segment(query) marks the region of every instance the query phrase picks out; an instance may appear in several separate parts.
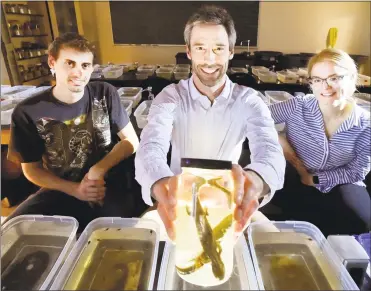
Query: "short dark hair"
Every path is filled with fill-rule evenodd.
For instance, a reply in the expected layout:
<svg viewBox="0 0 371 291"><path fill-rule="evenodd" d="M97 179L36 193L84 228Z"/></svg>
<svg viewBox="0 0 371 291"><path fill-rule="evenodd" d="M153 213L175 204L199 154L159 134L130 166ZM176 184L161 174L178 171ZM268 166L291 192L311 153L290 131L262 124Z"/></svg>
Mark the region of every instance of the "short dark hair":
<svg viewBox="0 0 371 291"><path fill-rule="evenodd" d="M229 13L223 8L218 6L212 5L203 6L195 13L190 17L185 27L184 32L184 37L186 45L190 48L190 44L191 34L193 27L198 24L212 24L221 25L225 28L228 35L229 41L229 46L231 51L234 47L236 42L236 32L233 19Z"/></svg>
<svg viewBox="0 0 371 291"><path fill-rule="evenodd" d="M90 43L87 39L80 35L76 33L69 32L57 37L49 46L48 51L49 56L51 56L55 59L57 59L59 55L60 50L64 48L71 48L81 52L91 52L95 57L95 46Z"/></svg>

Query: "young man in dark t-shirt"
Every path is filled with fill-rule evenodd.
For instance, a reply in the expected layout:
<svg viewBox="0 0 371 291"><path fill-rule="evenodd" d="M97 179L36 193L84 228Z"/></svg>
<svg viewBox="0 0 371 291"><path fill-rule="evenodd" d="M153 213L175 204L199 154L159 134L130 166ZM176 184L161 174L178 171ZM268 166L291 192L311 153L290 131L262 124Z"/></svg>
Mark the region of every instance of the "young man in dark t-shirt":
<svg viewBox="0 0 371 291"><path fill-rule="evenodd" d="M25 176L32 182L41 187L40 191L33 195L19 206L11 217L24 214L65 215L76 217L82 227L97 216L133 216L133 205L127 199L125 190L116 187L121 174L117 175L114 182L109 176L113 168L136 151L139 141L134 129L120 101L116 88L104 82L88 82L93 71L93 46L83 37L70 32L57 38L50 46L48 62L52 72L56 77L56 86L37 96L25 100L16 107L12 116L10 150L10 157L20 159Z"/></svg>

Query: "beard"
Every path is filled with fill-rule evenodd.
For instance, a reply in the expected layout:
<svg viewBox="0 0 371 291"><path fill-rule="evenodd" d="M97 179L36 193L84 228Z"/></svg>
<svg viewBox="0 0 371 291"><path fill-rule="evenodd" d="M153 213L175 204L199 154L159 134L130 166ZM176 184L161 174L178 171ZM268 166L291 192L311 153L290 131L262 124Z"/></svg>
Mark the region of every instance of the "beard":
<svg viewBox="0 0 371 291"><path fill-rule="evenodd" d="M86 83L85 79L79 86L75 86L70 84L68 84L68 88L70 92L74 93L78 93L83 92L86 84ZM69 81L72 81L70 78Z"/></svg>
<svg viewBox="0 0 371 291"><path fill-rule="evenodd" d="M228 62L223 65L219 65L219 64L209 66L209 65L204 64L196 65L193 61L192 63L192 67L193 73L195 73L203 85L207 86L208 87L213 87L219 83L223 78L227 71L228 67ZM216 70L213 73L209 74L204 72L202 69Z"/></svg>

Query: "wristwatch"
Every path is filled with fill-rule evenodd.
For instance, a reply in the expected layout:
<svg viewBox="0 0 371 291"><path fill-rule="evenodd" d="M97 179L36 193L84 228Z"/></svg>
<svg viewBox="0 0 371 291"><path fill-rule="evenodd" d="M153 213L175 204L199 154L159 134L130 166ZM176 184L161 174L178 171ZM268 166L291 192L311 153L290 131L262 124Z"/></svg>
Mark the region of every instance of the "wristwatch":
<svg viewBox="0 0 371 291"><path fill-rule="evenodd" d="M316 186L317 185L319 184L319 180L318 176L314 175L316 176L313 176L313 182Z"/></svg>

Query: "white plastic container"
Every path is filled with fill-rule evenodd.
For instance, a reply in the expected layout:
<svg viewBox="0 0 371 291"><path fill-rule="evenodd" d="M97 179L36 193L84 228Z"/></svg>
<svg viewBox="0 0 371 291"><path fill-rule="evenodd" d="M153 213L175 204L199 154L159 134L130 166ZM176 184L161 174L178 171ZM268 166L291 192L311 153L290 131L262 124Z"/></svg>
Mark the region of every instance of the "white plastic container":
<svg viewBox="0 0 371 291"><path fill-rule="evenodd" d="M357 286L323 235L317 227L312 224L307 222L293 221L279 222L270 221L266 222L257 222L251 223L247 230L248 241L257 278L258 284L258 290L359 290ZM261 227L272 223L279 231L271 232L261 231Z"/></svg>
<svg viewBox="0 0 371 291"><path fill-rule="evenodd" d="M189 68L185 67L179 67L177 66L174 70L174 79L176 80L187 79L189 78L190 70Z"/></svg>
<svg viewBox="0 0 371 291"><path fill-rule="evenodd" d="M122 87L117 90L121 100L125 100L132 101L133 103L133 108L136 108L142 98L142 93L143 89L140 87Z"/></svg>
<svg viewBox="0 0 371 291"><path fill-rule="evenodd" d="M257 76L258 76L258 72L261 71L268 72L269 70L269 69L263 66L253 66L251 67L252 69L252 73Z"/></svg>
<svg viewBox="0 0 371 291"><path fill-rule="evenodd" d="M159 77L164 78L170 80L171 80L173 72L173 68L163 67L161 67L156 70L156 75Z"/></svg>
<svg viewBox="0 0 371 291"><path fill-rule="evenodd" d="M251 257L244 236L241 236L234 247L234 268L233 273L229 280L221 285L209 287L210 288L193 285L183 280L177 273L175 266L175 246L171 243L167 243L164 249L161 265L157 288L159 290L234 290L258 290L257 282Z"/></svg>
<svg viewBox="0 0 371 291"><path fill-rule="evenodd" d="M294 98L294 96L293 96L287 92L283 91L265 91L265 95L269 98L269 104L271 105L280 102L288 100L292 98ZM278 132L280 132L284 131L285 127L285 123L281 123L279 124L275 124L275 127Z"/></svg>
<svg viewBox="0 0 371 291"><path fill-rule="evenodd" d="M371 94L365 93L354 93L353 95L355 98L362 99L362 100L371 102Z"/></svg>
<svg viewBox="0 0 371 291"><path fill-rule="evenodd" d="M2 275L1 282L3 290L48 290L55 275L60 268L68 253L75 242L78 223L76 219L71 217L57 216L27 215L22 215L14 218L4 224L1 230L1 255ZM31 268L34 271L30 272Z"/></svg>
<svg viewBox="0 0 371 291"><path fill-rule="evenodd" d="M259 80L260 80L265 83L276 83L277 81L277 74L275 72L267 71L258 71L258 76Z"/></svg>
<svg viewBox="0 0 371 291"><path fill-rule="evenodd" d="M52 87L50 86L42 86L40 87L39 87L21 92L18 94L17 95L15 99L24 99L32 97L37 95L41 93L50 89Z"/></svg>
<svg viewBox="0 0 371 291"><path fill-rule="evenodd" d="M121 103L123 106L129 117L131 116L132 112L133 101L127 100L122 99L121 102Z"/></svg>
<svg viewBox="0 0 371 291"><path fill-rule="evenodd" d="M299 76L296 74L291 73L284 71L278 71L277 74L277 78L280 82L284 83L293 84L297 83L299 79Z"/></svg>
<svg viewBox="0 0 371 291"><path fill-rule="evenodd" d="M232 68L230 70L231 74L240 73L246 73L246 74L248 73L248 69L240 67L230 67Z"/></svg>
<svg viewBox="0 0 371 291"><path fill-rule="evenodd" d="M4 106L2 104L1 109L1 125L9 125L11 122L11 117L13 112L16 105L17 104L12 103Z"/></svg>
<svg viewBox="0 0 371 291"><path fill-rule="evenodd" d="M18 96L22 96L26 91L35 89L37 87L35 86L30 86L21 85L17 86L9 87L2 89L1 93L1 97L4 98L4 97L11 98L18 98Z"/></svg>
<svg viewBox="0 0 371 291"><path fill-rule="evenodd" d="M119 77L123 75L123 66L110 66L108 67L103 69L102 72L105 78L109 79L110 78L114 79Z"/></svg>
<svg viewBox="0 0 371 291"><path fill-rule="evenodd" d="M175 67L175 69L179 69L179 68L191 70L191 65L189 64L177 64Z"/></svg>
<svg viewBox="0 0 371 291"><path fill-rule="evenodd" d="M143 101L134 112L134 116L136 117L136 121L139 128L142 129L146 126L148 122L147 119L152 102L152 100L146 100L148 101Z"/></svg>
<svg viewBox="0 0 371 291"><path fill-rule="evenodd" d="M371 78L370 76L362 75L363 74L358 74L358 84L361 86L370 86L371 84Z"/></svg>
<svg viewBox="0 0 371 291"><path fill-rule="evenodd" d="M128 273L127 277L138 276L138 269L131 269L129 264L141 261L139 275L139 286L136 288L127 288L127 290L152 290L155 274L158 253L159 237L159 227L157 223L150 220L134 218L117 218L103 217L94 220L88 225L81 235L51 286L50 290L98 290L122 290L127 282L120 281L125 278L122 273L126 269ZM133 275L130 271L135 271ZM119 262L112 262L115 260Z"/></svg>

